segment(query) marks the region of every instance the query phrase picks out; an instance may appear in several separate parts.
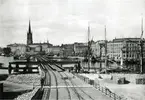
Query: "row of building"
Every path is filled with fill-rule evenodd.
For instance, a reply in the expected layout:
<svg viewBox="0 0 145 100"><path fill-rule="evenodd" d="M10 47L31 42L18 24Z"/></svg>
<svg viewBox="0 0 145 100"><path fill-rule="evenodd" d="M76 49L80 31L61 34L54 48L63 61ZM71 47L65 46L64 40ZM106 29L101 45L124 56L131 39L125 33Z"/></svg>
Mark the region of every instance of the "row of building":
<svg viewBox="0 0 145 100"><path fill-rule="evenodd" d="M11 48L11 52L15 55L22 55L27 53L32 54L36 54L41 52L45 52L44 53L49 55L66 56L64 57L69 56L84 56L87 50L87 45L86 43L82 43L66 44L62 44L61 46L57 45L58 46L54 46L51 44L46 42L44 43L35 43L28 46L29 45L23 44L10 44L6 46L10 48Z"/></svg>
<svg viewBox="0 0 145 100"><path fill-rule="evenodd" d="M86 56L86 53L88 49L88 47L87 43L76 43L78 42L71 44L63 44L60 46L54 46L48 42L43 42L45 43L34 43L29 45L21 44L11 44L6 47L10 47L12 52L17 55L24 54L30 52L37 53L41 52L45 52L46 54L62 56ZM107 54L108 58L118 60L120 60L122 56L124 60L125 59L130 60L135 60L139 59L139 55L140 51L139 43L140 39L138 38L117 38L107 42ZM92 42L91 45L90 49L91 47L92 56L97 57L95 58L103 57L101 58L105 57L105 41L103 40L99 40L101 41ZM143 56L145 59L145 45L143 45ZM145 44L145 40L143 38L143 44Z"/></svg>
<svg viewBox="0 0 145 100"><path fill-rule="evenodd" d="M113 39L112 41L107 41L107 54L108 58L116 60L120 60L122 58L125 60L132 60L134 61L139 60L140 52L140 38L115 38L117 39ZM97 57L105 57L105 41L101 40L103 41L98 41L94 44L93 49L94 47L93 51L93 55L95 55ZM142 43L142 48L143 58L145 58L145 41L143 38Z"/></svg>
<svg viewBox="0 0 145 100"><path fill-rule="evenodd" d="M96 41L93 41L89 42L89 46L88 47L88 43L80 43L76 42L72 44L63 44L60 46L54 46L50 43L48 41L43 43L33 43L33 33L32 35L30 20L29 22L29 26L27 34L27 44L11 44L6 46L10 48L11 48L12 53L15 55L19 55L28 53L29 54L36 54L42 52L46 54L52 55L65 56L87 56L87 53L88 49L91 53L90 54L96 58L100 58L100 56L103 60L106 54L108 58L116 60L120 60L122 58L128 60L135 60L139 59L140 48L139 44L140 40L140 38L116 38L111 41L107 41L101 40L94 42ZM142 40L143 46L143 50L142 48L143 54L144 59L145 57L145 40L144 39ZM106 48L108 49L105 49Z"/></svg>

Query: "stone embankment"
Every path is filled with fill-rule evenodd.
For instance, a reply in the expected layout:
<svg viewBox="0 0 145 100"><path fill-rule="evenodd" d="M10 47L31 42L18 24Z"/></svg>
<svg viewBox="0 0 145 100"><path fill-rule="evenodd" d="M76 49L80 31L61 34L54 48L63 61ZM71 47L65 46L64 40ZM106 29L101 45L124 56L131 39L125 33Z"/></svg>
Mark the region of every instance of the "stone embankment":
<svg viewBox="0 0 145 100"><path fill-rule="evenodd" d="M36 88L31 91L32 92L25 93L21 95L14 99L15 100L31 100L31 99L35 94L38 90L40 88Z"/></svg>

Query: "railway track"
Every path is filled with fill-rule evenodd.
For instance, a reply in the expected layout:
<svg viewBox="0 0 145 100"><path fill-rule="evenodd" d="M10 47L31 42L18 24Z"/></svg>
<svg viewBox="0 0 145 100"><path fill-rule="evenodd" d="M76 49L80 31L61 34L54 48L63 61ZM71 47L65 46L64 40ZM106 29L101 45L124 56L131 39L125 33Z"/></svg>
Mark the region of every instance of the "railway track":
<svg viewBox="0 0 145 100"><path fill-rule="evenodd" d="M57 64L48 64L44 63L46 64L41 63L40 66L42 71L43 70L45 72L45 76L44 87L46 88L43 88L43 92L41 100L57 100L61 99L59 100L64 100L63 95L64 96L68 99L64 99L67 100L74 100L75 97L75 100L99 100L101 99L93 99L96 97L94 96L92 97L91 93L84 89L88 88L86 84L85 87L80 87L80 86L82 82L82 81L76 78L72 77L71 78L69 77L73 74L69 74L64 71L62 67L61 67ZM48 58L39 56L36 56L37 60L41 62L41 61L43 62L44 61L48 61ZM78 82L77 84L77 80L79 80ZM109 99L105 99L103 100L107 100Z"/></svg>
<svg viewBox="0 0 145 100"><path fill-rule="evenodd" d="M71 88L75 93L77 96L79 100L87 100L82 96L81 96L80 92L79 94L77 87L76 89L77 84L74 83L71 79L69 80L71 84L68 84L65 79L64 79L66 86L72 86L72 88ZM91 100L96 100L94 99L84 91L80 88L78 89L90 98L88 99ZM63 73L66 77L67 79L69 77L64 71ZM60 73L58 73L61 75L62 78L64 76ZM68 89L68 87L66 88ZM68 91L68 92L69 92L70 91ZM70 97L71 97L71 96L70 95Z"/></svg>
<svg viewBox="0 0 145 100"><path fill-rule="evenodd" d="M53 74L53 76L55 80L55 86L57 87L58 86L58 83L57 78L54 72L54 68L52 68L49 64L47 65L46 66L46 67L49 73L50 72L52 73L51 77ZM56 100L58 100L59 95L58 97L59 92L58 94L58 88L57 88L56 89ZM49 70L50 70L51 71L49 71Z"/></svg>
<svg viewBox="0 0 145 100"><path fill-rule="evenodd" d="M84 91L80 88L78 89L85 94L85 95L89 97L89 100L96 100L94 99ZM76 84L71 80L70 81L71 83L74 88L74 90L75 88L77 92L77 89L74 87L78 85ZM68 77L68 76L64 71L65 76ZM87 99L82 99L85 100Z"/></svg>
<svg viewBox="0 0 145 100"><path fill-rule="evenodd" d="M62 70L62 68L57 65L54 66L54 64L52 68L52 65L48 64L46 65L41 65L43 69L45 69L46 70L47 68L47 76L53 77L52 76L50 73L52 73L54 77L56 83L56 87L58 86L57 78L54 72L55 71L59 69ZM42 100L49 99L51 90L51 88L47 89L45 89L44 92L42 99ZM51 86L51 79L50 77L48 81L48 77L47 79L46 77L45 82L46 87L48 85L47 83L49 80L49 83L50 81L49 86ZM68 87L66 87L66 91L67 89L69 99L72 100L70 93L70 91ZM79 98L84 98L80 96L79 93L78 94L76 90L74 90L77 95L79 99L79 100L83 100L85 99L81 99ZM56 96L56 100L60 99L57 97L59 97L58 94L58 88L56 88ZM39 58L39 61L43 61L44 59L45 58L41 59L43 58ZM69 86L65 80L64 81L66 86ZM63 76L58 72L56 72L60 74L58 75L61 75L62 78Z"/></svg>
<svg viewBox="0 0 145 100"><path fill-rule="evenodd" d="M55 71L62 77L60 78L63 78L62 74L56 71L58 71L58 69L62 70L62 69L59 65L55 64L53 66L49 64L45 65L41 64L41 66L43 70L47 70L46 77L47 75L46 79L45 77L45 84L43 85L47 86L51 86L52 79L51 81L53 75L53 77L54 77L56 85L55 84L56 88L58 85L58 83L57 78L54 72ZM75 86L71 80L72 85L71 83L72 87L73 86L71 89L76 95L78 98L78 100L85 100L85 98L79 94L79 93L75 87ZM44 89L43 96L42 95L42 100L49 99L51 90L51 88L47 89ZM65 87L68 93L68 96L70 100L72 100L71 93L70 95L70 90L68 86L70 86L65 79L63 79L66 86L67 87ZM40 57L36 59L40 60L38 61L47 61L47 58ZM57 87L56 90L56 100L60 99L57 97L59 97L58 94L58 89ZM66 76L67 78L68 76L64 73ZM48 76L49 76L49 78L47 78Z"/></svg>
<svg viewBox="0 0 145 100"><path fill-rule="evenodd" d="M68 87L70 86L65 79L63 79L66 86L66 88L68 92L69 95L68 95L70 99L71 100L72 100L71 94L70 93L70 89L72 89L78 98L80 100L85 100L78 92L74 86L71 88ZM60 72L59 75L63 78L64 78L62 74Z"/></svg>
<svg viewBox="0 0 145 100"><path fill-rule="evenodd" d="M46 71L48 72L45 72L45 77L44 86L51 86L51 76L50 72ZM49 98L51 90L52 89L46 89L48 88L42 90L45 91L43 93L42 100L47 100L44 98ZM41 66L43 66L45 68L47 68L45 66L46 65L41 64ZM45 69L45 71L46 70L48 69Z"/></svg>

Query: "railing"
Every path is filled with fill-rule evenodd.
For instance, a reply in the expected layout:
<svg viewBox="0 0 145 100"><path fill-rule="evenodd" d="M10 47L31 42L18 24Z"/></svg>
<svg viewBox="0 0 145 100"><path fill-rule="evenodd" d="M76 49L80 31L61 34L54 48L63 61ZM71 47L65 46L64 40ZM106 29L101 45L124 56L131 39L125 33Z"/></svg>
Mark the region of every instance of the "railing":
<svg viewBox="0 0 145 100"><path fill-rule="evenodd" d="M87 77L80 75L76 74L76 76L85 82L91 85L92 85L98 90L107 96L108 96L114 100L127 100L127 98L125 98L116 94L111 91L109 91L111 90L106 87L101 86L99 82L92 80Z"/></svg>

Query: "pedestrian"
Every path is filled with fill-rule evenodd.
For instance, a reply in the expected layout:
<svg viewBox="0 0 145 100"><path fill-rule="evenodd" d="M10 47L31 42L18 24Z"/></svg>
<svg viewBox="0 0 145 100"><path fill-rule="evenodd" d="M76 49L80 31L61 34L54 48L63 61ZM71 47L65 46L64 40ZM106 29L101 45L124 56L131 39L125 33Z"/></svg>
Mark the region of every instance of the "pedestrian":
<svg viewBox="0 0 145 100"><path fill-rule="evenodd" d="M43 88L44 82L44 78L41 78L41 90Z"/></svg>
<svg viewBox="0 0 145 100"><path fill-rule="evenodd" d="M75 73L77 73L77 65L75 65Z"/></svg>
<svg viewBox="0 0 145 100"><path fill-rule="evenodd" d="M81 67L80 63L78 63L78 73L80 73Z"/></svg>
<svg viewBox="0 0 145 100"><path fill-rule="evenodd" d="M111 80L113 80L113 76L111 74Z"/></svg>

